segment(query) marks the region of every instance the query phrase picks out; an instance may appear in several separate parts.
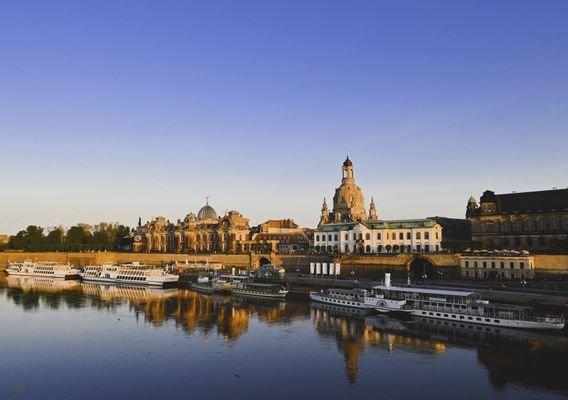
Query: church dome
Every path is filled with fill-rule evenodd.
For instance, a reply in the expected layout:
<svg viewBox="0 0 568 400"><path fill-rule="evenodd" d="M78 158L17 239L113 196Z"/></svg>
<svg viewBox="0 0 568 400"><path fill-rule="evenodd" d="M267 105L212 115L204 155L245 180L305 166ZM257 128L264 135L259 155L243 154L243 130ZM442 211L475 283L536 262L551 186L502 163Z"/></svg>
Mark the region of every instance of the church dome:
<svg viewBox="0 0 568 400"><path fill-rule="evenodd" d="M347 157L343 164L344 167L353 166L353 164L351 160L350 161L349 156L347 156Z"/></svg>
<svg viewBox="0 0 568 400"><path fill-rule="evenodd" d="M217 214L215 210L210 206L207 204L201 208L198 213L198 218L199 220L210 219L217 219Z"/></svg>

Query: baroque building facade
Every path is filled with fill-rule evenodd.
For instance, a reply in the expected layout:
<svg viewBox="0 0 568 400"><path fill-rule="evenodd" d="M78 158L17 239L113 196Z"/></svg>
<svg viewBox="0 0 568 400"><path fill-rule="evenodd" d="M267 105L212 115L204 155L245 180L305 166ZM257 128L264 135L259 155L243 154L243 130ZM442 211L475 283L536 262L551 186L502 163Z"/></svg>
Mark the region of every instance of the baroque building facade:
<svg viewBox="0 0 568 400"><path fill-rule="evenodd" d="M505 248L519 250L525 249L545 251L552 250L568 252L568 188L567 189L553 190L503 194L496 194L492 191L486 190L481 197L479 204L473 196L469 199L466 209L466 216L471 222L472 240L481 244L483 248L489 250Z"/></svg>
<svg viewBox="0 0 568 400"><path fill-rule="evenodd" d="M223 217L218 217L216 211L207 203L200 209L197 215L191 212L183 219L173 223L163 217L156 217L142 226L140 219L135 231L132 250L136 252L207 253L217 252L222 253L235 253L245 251L244 244L248 242L250 229L249 220L236 211L227 211Z"/></svg>
<svg viewBox="0 0 568 400"><path fill-rule="evenodd" d="M308 251L310 246L310 234L311 230L306 228L300 228L292 219L283 219L281 220L269 220L255 228L252 234L252 241L259 244L270 241L276 244L275 250L282 254L289 254Z"/></svg>
<svg viewBox="0 0 568 400"><path fill-rule="evenodd" d="M392 220L379 220L375 202L373 198L366 212L363 192L355 182L353 162L347 157L342 166L342 180L333 197L333 207L330 212L326 199L323 201L320 219L318 226L314 233L314 249L318 252L349 253L366 254L374 253L411 252L434 252L442 250L442 226L432 219Z"/></svg>

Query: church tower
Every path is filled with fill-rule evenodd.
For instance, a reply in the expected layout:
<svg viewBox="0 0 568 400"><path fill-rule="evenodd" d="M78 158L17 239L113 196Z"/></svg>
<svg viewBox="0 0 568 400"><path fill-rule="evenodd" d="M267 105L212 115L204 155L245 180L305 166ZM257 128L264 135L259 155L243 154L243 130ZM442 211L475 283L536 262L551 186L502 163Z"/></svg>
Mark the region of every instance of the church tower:
<svg viewBox="0 0 568 400"><path fill-rule="evenodd" d="M478 207L478 205L475 199L472 195L468 201L466 209L466 217L467 219L471 218Z"/></svg>
<svg viewBox="0 0 568 400"><path fill-rule="evenodd" d="M372 220L378 220L378 217L375 203L373 198L372 197L369 211L369 219Z"/></svg>
<svg viewBox="0 0 568 400"><path fill-rule="evenodd" d="M334 222L344 222L363 221L367 219L367 213L364 206L364 199L362 189L356 185L354 175L354 166L352 161L347 157L342 166L342 178L341 185L336 189L333 201L333 208Z"/></svg>
<svg viewBox="0 0 568 400"><path fill-rule="evenodd" d="M329 212L327 204L325 197L322 205L320 223L318 224L325 224L329 222Z"/></svg>

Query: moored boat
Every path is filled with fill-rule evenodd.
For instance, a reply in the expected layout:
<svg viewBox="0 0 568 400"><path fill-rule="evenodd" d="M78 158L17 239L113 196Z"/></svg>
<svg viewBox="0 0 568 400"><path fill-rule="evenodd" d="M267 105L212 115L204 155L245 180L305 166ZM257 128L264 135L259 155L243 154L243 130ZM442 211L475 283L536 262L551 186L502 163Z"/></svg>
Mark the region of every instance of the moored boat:
<svg viewBox="0 0 568 400"><path fill-rule="evenodd" d="M449 290L409 287L398 287L390 285L390 277L387 273L384 285L372 287L372 294L381 299L377 304L377 311L387 312L391 311L398 312L403 309L414 316L486 325L514 328L552 330L558 330L563 328L565 324L564 316L538 315L532 307L521 306L506 304L491 304L486 300L482 300L479 294L471 291ZM390 306L396 301L395 306Z"/></svg>
<svg viewBox="0 0 568 400"><path fill-rule="evenodd" d="M80 275L83 281L87 281L107 283L119 283L143 285L156 286L162 286L171 285L177 283L179 279L179 275L170 274L163 268L150 265L143 265L135 262L130 264L116 265L108 264L85 266Z"/></svg>
<svg viewBox="0 0 568 400"><path fill-rule="evenodd" d="M40 261L36 262L30 261L26 261L22 262L13 262L9 263L5 273L11 275L45 277L68 279L79 278L79 270L70 265L56 262L50 262Z"/></svg>
<svg viewBox="0 0 568 400"><path fill-rule="evenodd" d="M288 290L284 286L277 284L258 283L250 282L234 282L232 285L232 293L238 295L272 298L282 299L286 297Z"/></svg>
<svg viewBox="0 0 568 400"><path fill-rule="evenodd" d="M310 299L317 302L353 308L369 310L369 311L374 310L379 299L373 296L369 296L367 290L358 288L350 289L331 288L324 291L316 292L314 291L310 292Z"/></svg>

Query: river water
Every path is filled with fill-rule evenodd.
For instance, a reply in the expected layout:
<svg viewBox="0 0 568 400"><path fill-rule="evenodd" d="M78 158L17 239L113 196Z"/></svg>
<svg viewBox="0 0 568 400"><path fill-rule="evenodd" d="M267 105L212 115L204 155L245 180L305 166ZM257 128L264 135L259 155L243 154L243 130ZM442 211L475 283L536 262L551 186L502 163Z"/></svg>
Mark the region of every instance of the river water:
<svg viewBox="0 0 568 400"><path fill-rule="evenodd" d="M434 320L403 321L380 316L363 315L347 310L329 308L298 301L279 302L201 294L185 289L153 289L141 287L104 285L37 278L5 277L0 275L0 399L295 399L345 399L366 398L401 399L421 398L450 399L551 399L568 397L568 336L564 333L535 333L464 325L453 326Z"/></svg>

